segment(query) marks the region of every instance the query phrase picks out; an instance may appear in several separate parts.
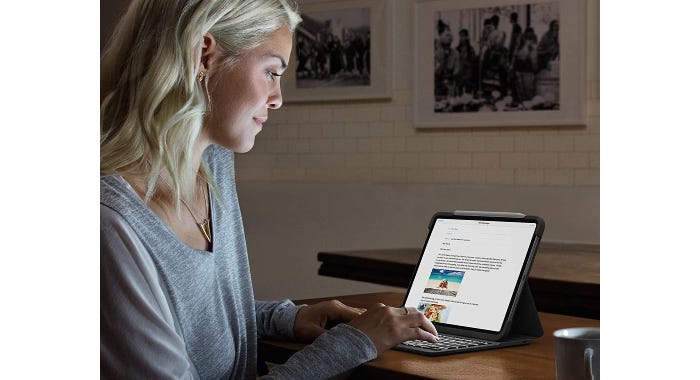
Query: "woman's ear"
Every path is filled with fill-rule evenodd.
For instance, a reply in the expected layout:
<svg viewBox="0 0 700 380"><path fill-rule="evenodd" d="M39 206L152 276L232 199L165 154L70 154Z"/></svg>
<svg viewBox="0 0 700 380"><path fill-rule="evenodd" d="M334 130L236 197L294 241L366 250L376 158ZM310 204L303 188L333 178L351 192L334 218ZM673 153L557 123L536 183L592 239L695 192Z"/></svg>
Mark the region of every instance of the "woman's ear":
<svg viewBox="0 0 700 380"><path fill-rule="evenodd" d="M204 71L208 71L211 67L218 51L216 41L213 35L208 31L203 37L202 45L202 49L200 63L199 72Z"/></svg>

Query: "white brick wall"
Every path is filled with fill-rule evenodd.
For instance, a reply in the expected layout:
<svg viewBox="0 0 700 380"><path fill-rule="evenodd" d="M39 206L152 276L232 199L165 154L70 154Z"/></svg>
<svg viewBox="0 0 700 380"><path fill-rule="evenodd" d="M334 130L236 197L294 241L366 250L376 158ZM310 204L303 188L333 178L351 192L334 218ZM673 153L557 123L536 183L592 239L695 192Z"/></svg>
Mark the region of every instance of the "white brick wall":
<svg viewBox="0 0 700 380"><path fill-rule="evenodd" d="M600 150L599 51L598 17L589 17L586 98L587 118L585 127L549 127L545 126L498 128L416 130L412 123L412 81L407 66L412 68L412 39L404 36L411 33L411 13L402 8L395 10L395 37L393 43L394 62L409 76L397 76L391 101L363 101L346 105L338 102L326 103L285 104L280 110L270 112L269 122L258 136L253 150L236 161L238 181L264 182L385 183L443 183L488 184L515 186L599 187ZM597 12L598 2L590 2L593 13Z"/></svg>

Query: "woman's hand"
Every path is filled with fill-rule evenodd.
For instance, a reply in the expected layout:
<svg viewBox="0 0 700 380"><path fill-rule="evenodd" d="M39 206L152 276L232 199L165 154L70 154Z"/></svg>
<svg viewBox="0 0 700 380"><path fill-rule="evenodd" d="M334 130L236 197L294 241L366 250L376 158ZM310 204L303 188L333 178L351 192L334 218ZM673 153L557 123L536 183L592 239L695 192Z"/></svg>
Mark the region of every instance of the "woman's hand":
<svg viewBox="0 0 700 380"><path fill-rule="evenodd" d="M346 322L361 315L366 309L350 307L337 300L331 300L300 308L296 317L293 329L295 338L304 342L310 342L326 331L327 322Z"/></svg>
<svg viewBox="0 0 700 380"><path fill-rule="evenodd" d="M419 339L429 341L434 343L437 342L437 332L434 326L424 315L414 308L393 308L380 303L375 305L361 315L352 320L348 324L362 331L371 339L375 346L378 354L387 350L404 341L415 339Z"/></svg>

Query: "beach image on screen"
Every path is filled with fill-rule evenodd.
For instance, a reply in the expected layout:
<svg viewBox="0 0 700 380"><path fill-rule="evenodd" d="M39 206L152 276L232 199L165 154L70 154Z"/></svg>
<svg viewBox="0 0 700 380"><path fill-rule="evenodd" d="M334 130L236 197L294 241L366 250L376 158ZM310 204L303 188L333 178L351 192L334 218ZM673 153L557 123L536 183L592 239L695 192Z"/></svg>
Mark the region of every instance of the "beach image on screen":
<svg viewBox="0 0 700 380"><path fill-rule="evenodd" d="M433 268L430 275L424 292L426 293L456 297L462 281L466 272L460 271L436 268Z"/></svg>
<svg viewBox="0 0 700 380"><path fill-rule="evenodd" d="M431 322L437 322L446 323L448 319L449 309L447 306L439 304L431 303L426 303L422 302L418 304L417 310L424 314Z"/></svg>

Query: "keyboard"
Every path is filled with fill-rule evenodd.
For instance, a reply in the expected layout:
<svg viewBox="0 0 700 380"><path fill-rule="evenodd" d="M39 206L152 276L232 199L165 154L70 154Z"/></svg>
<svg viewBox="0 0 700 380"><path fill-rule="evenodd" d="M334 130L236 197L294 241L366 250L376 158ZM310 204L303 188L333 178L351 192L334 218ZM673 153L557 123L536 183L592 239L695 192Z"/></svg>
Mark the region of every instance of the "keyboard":
<svg viewBox="0 0 700 380"><path fill-rule="evenodd" d="M493 345L497 344L497 342L493 342L469 338L465 337L446 334L438 334L439 341L435 343L422 340L411 340L403 342L403 345L439 351L457 348L465 348L482 346Z"/></svg>

